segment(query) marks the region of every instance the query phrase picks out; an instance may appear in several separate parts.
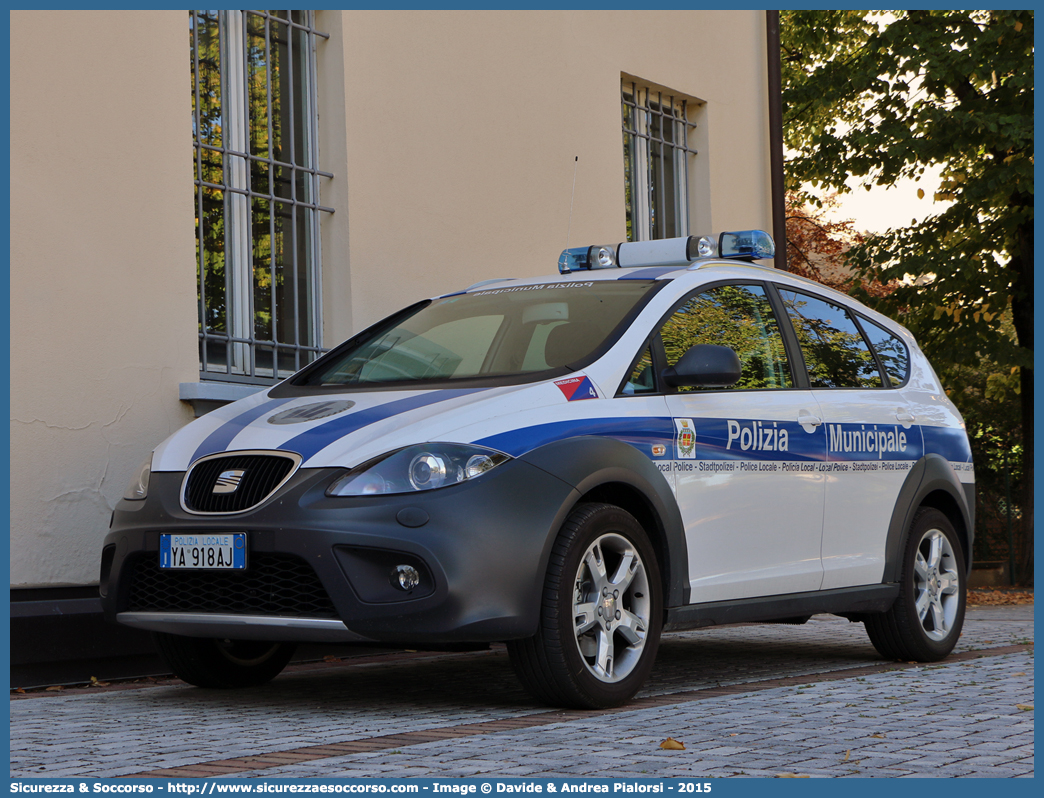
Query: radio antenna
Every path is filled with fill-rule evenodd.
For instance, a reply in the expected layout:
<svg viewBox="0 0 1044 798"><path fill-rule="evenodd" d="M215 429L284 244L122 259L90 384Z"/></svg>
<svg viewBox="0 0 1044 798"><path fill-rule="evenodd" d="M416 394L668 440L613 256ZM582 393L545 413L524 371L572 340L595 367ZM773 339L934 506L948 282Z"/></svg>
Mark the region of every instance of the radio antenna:
<svg viewBox="0 0 1044 798"><path fill-rule="evenodd" d="M573 202L575 195L575 186L578 156L575 156L574 161L574 171L572 188L570 205L569 218L567 225L567 234L566 249L569 249L570 232L571 226L571 218L573 206Z"/></svg>

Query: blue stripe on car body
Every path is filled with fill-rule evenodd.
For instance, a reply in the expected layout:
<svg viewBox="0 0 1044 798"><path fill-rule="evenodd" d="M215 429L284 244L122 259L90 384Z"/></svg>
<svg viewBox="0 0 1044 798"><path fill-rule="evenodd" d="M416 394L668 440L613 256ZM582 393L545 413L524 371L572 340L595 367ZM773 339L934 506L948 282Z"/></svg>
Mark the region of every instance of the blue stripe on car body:
<svg viewBox="0 0 1044 798"><path fill-rule="evenodd" d="M651 459L677 459L675 447L677 431L672 417L619 417L615 418L595 418L556 422L517 429L478 440L476 444L499 450L516 457L541 446L573 437L592 436L610 437L629 443L644 452L655 444L664 444L667 448L665 454ZM784 451L761 449L743 450L737 441L730 448L728 438L728 419L698 418L694 419L696 431L696 445L694 457L686 459L719 460L752 459L771 460L803 460L820 461L825 459L825 435L821 429L806 434L797 423L778 422L796 446ZM754 425L758 420L743 419L738 424Z"/></svg>
<svg viewBox="0 0 1044 798"><path fill-rule="evenodd" d="M290 401L291 397L278 399L271 399L254 406L233 418L212 432L197 448L190 462L194 462L204 456L225 451L230 443L244 428L263 415Z"/></svg>
<svg viewBox="0 0 1044 798"><path fill-rule="evenodd" d="M483 388L472 389L450 389L429 391L344 415L299 434L278 448L299 453L305 461L341 438L367 426L387 419L402 413L489 389Z"/></svg>
<svg viewBox="0 0 1044 798"><path fill-rule="evenodd" d="M594 418L554 422L511 430L475 441L477 445L485 446L516 457L546 444L570 438L584 436L596 436L616 438L640 448L657 444L667 444L669 453L675 436L673 420L669 417L619 417L615 418Z"/></svg>
<svg viewBox="0 0 1044 798"><path fill-rule="evenodd" d="M972 462L972 452L964 429L930 426L922 426L921 430L924 437L924 451L940 455L950 462Z"/></svg>
<svg viewBox="0 0 1044 798"><path fill-rule="evenodd" d="M848 451L829 451L828 430L822 425L809 434L796 422L697 417L693 418L696 434L695 460L825 461L917 461L926 453L938 453L952 462L970 461L970 450L961 447L960 431L941 428L912 426L909 430L881 425L837 424L846 435L841 438L853 444ZM516 457L547 444L570 438L586 436L611 437L628 443L648 454L654 444L666 444L667 453L650 459L675 459L676 431L672 417L618 417L568 420L519 428L476 440L476 444L495 449ZM892 440L895 448L876 451L881 440ZM899 431L905 432L902 450L894 443ZM780 448L780 433L786 430L787 449ZM729 422L737 426L730 435ZM855 440L855 433L861 433L861 439Z"/></svg>

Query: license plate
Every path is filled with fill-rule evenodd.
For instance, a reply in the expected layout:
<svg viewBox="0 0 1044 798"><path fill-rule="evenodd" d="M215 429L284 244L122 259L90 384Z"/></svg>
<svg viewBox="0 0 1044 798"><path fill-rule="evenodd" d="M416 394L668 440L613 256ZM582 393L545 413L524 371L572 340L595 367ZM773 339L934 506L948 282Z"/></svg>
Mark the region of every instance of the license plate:
<svg viewBox="0 0 1044 798"><path fill-rule="evenodd" d="M246 568L246 533L206 533L204 534L161 534L160 539L160 569L204 569L241 570Z"/></svg>

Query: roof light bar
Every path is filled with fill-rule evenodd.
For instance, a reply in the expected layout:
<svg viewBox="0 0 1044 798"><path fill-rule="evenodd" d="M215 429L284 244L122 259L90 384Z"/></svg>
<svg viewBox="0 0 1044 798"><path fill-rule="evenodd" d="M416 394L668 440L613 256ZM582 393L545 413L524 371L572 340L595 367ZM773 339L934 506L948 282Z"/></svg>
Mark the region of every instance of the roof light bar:
<svg viewBox="0 0 1044 798"><path fill-rule="evenodd" d="M578 247L564 250L560 256L558 263L560 273L564 274L583 269L593 269L616 268L620 265L617 258L617 247L609 244L604 246Z"/></svg>
<svg viewBox="0 0 1044 798"><path fill-rule="evenodd" d="M623 243L619 246L619 254L621 267L650 266L687 266L691 260L688 254L690 237L675 238Z"/></svg>
<svg viewBox="0 0 1044 798"><path fill-rule="evenodd" d="M751 259L772 259L775 255L775 247L773 239L767 232L759 230L746 230L748 231L725 232L720 235L718 243L718 256L724 258Z"/></svg>
<svg viewBox="0 0 1044 798"><path fill-rule="evenodd" d="M748 260L773 258L775 253L774 243L769 233L759 230L725 232L716 238L709 236L691 236L647 241L627 242L614 246L577 247L564 250L558 260L559 271L564 274L584 269L651 267L686 267L695 260L715 257Z"/></svg>

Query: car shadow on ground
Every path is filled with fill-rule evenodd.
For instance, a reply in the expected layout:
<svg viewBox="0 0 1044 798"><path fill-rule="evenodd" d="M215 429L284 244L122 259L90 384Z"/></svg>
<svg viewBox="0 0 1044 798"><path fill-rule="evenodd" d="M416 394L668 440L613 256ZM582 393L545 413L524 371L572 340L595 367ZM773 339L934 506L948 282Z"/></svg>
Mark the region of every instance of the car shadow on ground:
<svg viewBox="0 0 1044 798"><path fill-rule="evenodd" d="M436 712L450 715L480 712L530 713L550 709L524 692L516 678L504 646L495 644L489 651L458 654L413 655L407 659L391 655L382 661L359 664L346 659L310 669L306 667L285 673L264 687L235 690L182 689L150 692L148 700L213 707L256 704L278 709L308 708L343 712L358 711L398 713ZM825 627L812 636L798 627L752 626L664 636L651 677L639 695L666 693L857 666L882 661L867 639L836 639Z"/></svg>

